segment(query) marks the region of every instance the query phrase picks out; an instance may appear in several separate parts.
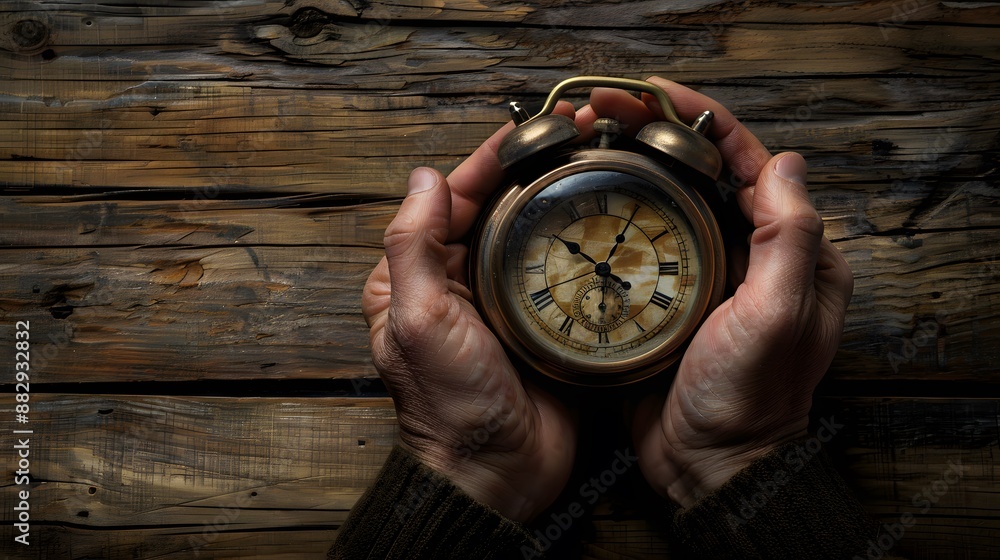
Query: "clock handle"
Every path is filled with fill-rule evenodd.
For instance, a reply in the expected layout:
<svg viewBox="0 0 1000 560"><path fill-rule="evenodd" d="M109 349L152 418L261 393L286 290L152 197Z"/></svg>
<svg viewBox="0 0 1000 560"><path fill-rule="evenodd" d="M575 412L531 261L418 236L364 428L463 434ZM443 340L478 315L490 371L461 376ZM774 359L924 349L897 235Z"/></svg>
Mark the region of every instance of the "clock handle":
<svg viewBox="0 0 1000 560"><path fill-rule="evenodd" d="M569 89L581 87L607 87L644 92L653 95L660 104L665 118L646 125L636 136L636 140L715 180L720 176L723 163L721 155L716 146L704 136L714 116L710 111L705 111L690 127L681 121L665 92L655 85L645 81L623 78L588 76L581 76L564 80L553 89L540 112L523 123L544 121L554 117L546 117L552 112L563 93Z"/></svg>
<svg viewBox="0 0 1000 560"><path fill-rule="evenodd" d="M665 92L655 85L645 81L623 78L591 76L580 76L567 79L556 85L547 98L541 110L532 117L518 102L511 102L510 109L516 128L502 142L498 149L498 157L502 168L506 169L547 149L562 145L577 137L580 133L572 119L552 112L563 94L570 89L588 87L607 87L649 93L657 99L664 114L664 119L646 125L636 136L636 140L717 181L722 169L722 158L716 147L704 136L714 115L707 110L690 126L681 121Z"/></svg>
<svg viewBox="0 0 1000 560"><path fill-rule="evenodd" d="M649 93L657 99L663 111L666 121L687 127L679 118L671 102L663 90L651 83L644 81L626 78L591 76L580 76L567 79L556 85L549 95L540 111L526 120L522 124L533 121L543 116L550 114L563 94L570 89L588 87L605 87Z"/></svg>

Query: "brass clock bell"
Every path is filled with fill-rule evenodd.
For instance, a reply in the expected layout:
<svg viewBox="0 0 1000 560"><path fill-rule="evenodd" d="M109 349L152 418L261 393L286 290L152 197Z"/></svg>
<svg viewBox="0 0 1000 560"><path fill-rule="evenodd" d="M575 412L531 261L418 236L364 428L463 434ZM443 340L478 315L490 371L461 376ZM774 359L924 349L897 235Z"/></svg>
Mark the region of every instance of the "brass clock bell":
<svg viewBox="0 0 1000 560"><path fill-rule="evenodd" d="M721 302L725 274L723 245L716 219L695 187L713 185L721 172L722 157L705 135L713 114L707 110L689 127L679 119L664 91L647 82L629 79L585 76L565 80L554 88L537 114L529 115L517 102L509 105L516 127L503 141L497 154L510 182L488 205L473 236L469 275L474 300L485 321L512 354L541 373L569 383L592 386L622 385L646 378L673 366L701 322ZM655 95L666 118L646 125L633 139L618 136L620 124L612 118L598 118L593 127L602 135L596 147L572 145L580 133L571 119L551 112L565 91L581 87L612 87Z"/></svg>

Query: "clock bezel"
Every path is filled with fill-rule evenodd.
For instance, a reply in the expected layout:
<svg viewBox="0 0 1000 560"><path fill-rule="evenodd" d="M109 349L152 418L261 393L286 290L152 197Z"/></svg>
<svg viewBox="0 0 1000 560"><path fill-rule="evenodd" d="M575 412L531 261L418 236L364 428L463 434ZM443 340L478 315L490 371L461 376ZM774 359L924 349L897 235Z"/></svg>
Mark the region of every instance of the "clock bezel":
<svg viewBox="0 0 1000 560"><path fill-rule="evenodd" d="M477 237L473 239L470 261L470 285L477 308L488 325L508 349L529 366L545 375L571 384L589 386L613 386L634 383L668 369L679 360L688 341L711 311L721 302L725 278L725 260L721 233L710 208L698 192L659 162L642 154L610 149L586 149L551 158L551 168L526 184L521 180L515 180L497 196L483 218ZM569 354L561 354L536 341L536 335L521 329L513 318L524 313L505 292L509 291L505 284L504 247L517 216L536 195L555 182L573 175L591 171L614 171L634 176L662 187L687 219L701 253L701 272L699 280L703 285L686 314L688 319L670 338L637 355L615 361L589 362Z"/></svg>

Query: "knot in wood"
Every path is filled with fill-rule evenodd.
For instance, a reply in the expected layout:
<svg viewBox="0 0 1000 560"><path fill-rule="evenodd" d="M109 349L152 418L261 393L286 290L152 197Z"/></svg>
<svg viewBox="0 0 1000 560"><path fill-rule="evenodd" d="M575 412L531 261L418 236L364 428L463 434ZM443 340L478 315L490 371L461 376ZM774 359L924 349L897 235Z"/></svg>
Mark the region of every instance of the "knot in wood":
<svg viewBox="0 0 1000 560"><path fill-rule="evenodd" d="M36 19L23 19L14 23L11 29L11 39L18 49L22 51L32 51L40 48L45 45L49 37L49 27L43 22Z"/></svg>
<svg viewBox="0 0 1000 560"><path fill-rule="evenodd" d="M309 38L314 37L319 34L330 20L327 14L315 8L305 8L297 11L292 15L288 28L296 37L303 38Z"/></svg>

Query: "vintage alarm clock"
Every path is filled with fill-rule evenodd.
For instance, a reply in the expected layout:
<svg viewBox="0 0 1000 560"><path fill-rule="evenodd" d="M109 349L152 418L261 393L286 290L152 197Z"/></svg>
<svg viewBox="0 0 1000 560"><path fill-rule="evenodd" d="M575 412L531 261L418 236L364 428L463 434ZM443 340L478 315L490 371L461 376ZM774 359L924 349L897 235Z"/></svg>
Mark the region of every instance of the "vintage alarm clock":
<svg viewBox="0 0 1000 560"><path fill-rule="evenodd" d="M696 186L713 187L723 165L719 151L704 135L713 115L707 110L689 127L679 119L664 91L648 82L629 79L585 76L565 80L553 89L539 112L532 117L514 101L509 107L517 127L504 139L497 154L510 182L487 206L472 237L469 277L475 303L486 323L511 353L547 376L576 385L609 386L635 382L670 368L681 356L687 342L704 319L721 301L725 276L724 249L716 219ZM642 127L634 139L618 134L621 125L611 118L598 118L593 128L602 135L597 146L573 144L580 133L571 119L551 112L565 91L581 87L611 87L654 94L667 118Z"/></svg>

